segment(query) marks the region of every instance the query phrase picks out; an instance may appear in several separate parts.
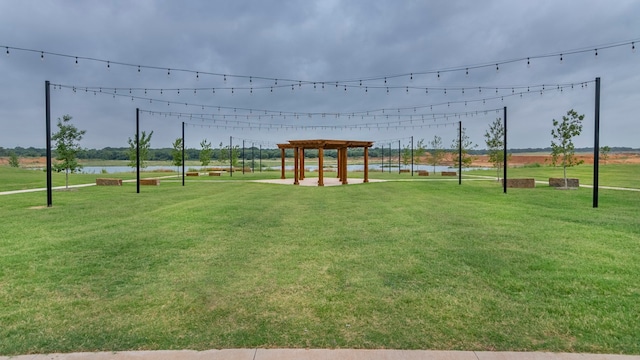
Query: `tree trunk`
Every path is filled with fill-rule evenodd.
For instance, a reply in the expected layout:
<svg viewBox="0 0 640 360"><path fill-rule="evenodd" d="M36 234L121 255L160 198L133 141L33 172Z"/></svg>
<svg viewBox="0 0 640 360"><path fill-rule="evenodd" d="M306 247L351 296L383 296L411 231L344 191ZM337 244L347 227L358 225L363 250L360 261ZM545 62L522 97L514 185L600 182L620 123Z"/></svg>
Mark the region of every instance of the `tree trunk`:
<svg viewBox="0 0 640 360"><path fill-rule="evenodd" d="M566 172L566 166L567 165L563 166L564 178L564 184L565 188L568 188L568 184Z"/></svg>

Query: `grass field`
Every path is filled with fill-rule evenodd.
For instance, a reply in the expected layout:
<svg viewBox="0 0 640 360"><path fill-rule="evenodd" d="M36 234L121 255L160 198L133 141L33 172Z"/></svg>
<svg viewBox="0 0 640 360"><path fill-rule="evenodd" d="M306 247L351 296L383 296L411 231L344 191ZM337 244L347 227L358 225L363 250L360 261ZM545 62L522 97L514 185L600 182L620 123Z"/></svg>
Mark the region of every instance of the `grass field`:
<svg viewBox="0 0 640 360"><path fill-rule="evenodd" d="M506 196L494 181L440 181L393 182L321 188L221 181L211 182L200 179L187 183L163 181L158 187L144 187L139 195L131 183L118 187L93 187L54 192L54 207L42 208L46 201L44 192L0 196L0 250L0 355L58 352L141 349L199 349L253 347L372 348L495 350L530 350L640 354L640 192L600 190L600 208L592 209L590 190L558 191L551 188L511 189ZM40 174L1 168L2 188L41 184ZM96 175L73 175L73 183L94 182Z"/></svg>

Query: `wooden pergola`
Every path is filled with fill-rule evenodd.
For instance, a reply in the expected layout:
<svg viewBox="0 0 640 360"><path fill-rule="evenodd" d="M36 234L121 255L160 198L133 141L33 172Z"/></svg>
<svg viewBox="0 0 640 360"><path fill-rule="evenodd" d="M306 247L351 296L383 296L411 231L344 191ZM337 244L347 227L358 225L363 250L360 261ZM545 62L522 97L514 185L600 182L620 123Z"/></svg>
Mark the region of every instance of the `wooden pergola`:
<svg viewBox="0 0 640 360"><path fill-rule="evenodd" d="M329 149L337 150L337 175L343 185L348 184L347 175L347 148L364 148L364 183L369 182L368 175L368 148L372 146L374 142L368 141L346 140L332 140L319 139L315 140L291 140L285 144L276 144L281 150L281 179L285 179L285 149L294 149L294 185L299 185L299 181L305 179L305 160L304 151L307 149L318 149L318 186L324 186L323 162L324 150Z"/></svg>

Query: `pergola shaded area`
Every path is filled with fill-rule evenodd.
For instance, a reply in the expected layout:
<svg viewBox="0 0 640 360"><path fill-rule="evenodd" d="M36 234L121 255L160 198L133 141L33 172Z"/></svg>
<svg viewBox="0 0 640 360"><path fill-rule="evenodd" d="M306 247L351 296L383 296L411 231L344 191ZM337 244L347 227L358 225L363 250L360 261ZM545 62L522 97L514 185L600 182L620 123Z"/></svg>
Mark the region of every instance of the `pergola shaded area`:
<svg viewBox="0 0 640 360"><path fill-rule="evenodd" d="M306 149L318 149L318 186L324 186L324 176L323 172L324 150L326 149L337 150L337 169L338 177L343 185L348 184L347 177L347 148L358 148L362 147L364 150L364 183L369 182L368 175L368 148L372 146L374 142L368 141L346 140L332 140L319 139L315 140L290 140L285 144L276 144L281 150L281 179L285 179L285 149L294 149L294 185L299 185L299 181L305 179L305 157L304 153Z"/></svg>

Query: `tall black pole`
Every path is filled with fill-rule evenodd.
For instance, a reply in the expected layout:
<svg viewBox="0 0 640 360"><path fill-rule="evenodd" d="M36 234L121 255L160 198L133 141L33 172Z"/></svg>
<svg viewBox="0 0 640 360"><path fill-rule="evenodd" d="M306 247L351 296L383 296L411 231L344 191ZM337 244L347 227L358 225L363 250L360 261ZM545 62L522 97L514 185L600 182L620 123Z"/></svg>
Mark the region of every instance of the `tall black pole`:
<svg viewBox="0 0 640 360"><path fill-rule="evenodd" d="M400 175L401 165L401 140L398 140L398 172Z"/></svg>
<svg viewBox="0 0 640 360"><path fill-rule="evenodd" d="M411 176L415 175L414 174L414 151L413 149L414 145L413 140L414 142L413 136L411 136Z"/></svg>
<svg viewBox="0 0 640 360"><path fill-rule="evenodd" d="M139 141L140 143L139 134L139 108L136 108L136 136L135 140L136 144L136 180L137 188L136 186L137 193L140 193L140 156Z"/></svg>
<svg viewBox="0 0 640 360"><path fill-rule="evenodd" d="M51 128L50 105L50 83L47 79L45 82L45 109L46 131L46 152L47 162L46 166L47 172L46 178L47 188L47 207L52 207L52 166L51 143Z"/></svg>
<svg viewBox="0 0 640 360"><path fill-rule="evenodd" d="M251 150L252 162L252 173L256 172L255 171L255 162L254 151L254 147L255 147L253 143L252 144Z"/></svg>
<svg viewBox="0 0 640 360"><path fill-rule="evenodd" d="M262 172L262 145L260 145L259 156L259 166L260 170L258 171Z"/></svg>
<svg viewBox="0 0 640 360"><path fill-rule="evenodd" d="M233 156L232 157L233 151L232 140L232 136L230 136L230 140L229 153L230 171L230 175L232 178L233 170L233 164L232 160Z"/></svg>
<svg viewBox="0 0 640 360"><path fill-rule="evenodd" d="M391 143L389 143L389 164L388 169L390 174L391 172L391 166L392 154L392 150Z"/></svg>
<svg viewBox="0 0 640 360"><path fill-rule="evenodd" d="M383 173L384 173L384 145L381 145L382 151L382 164L381 168Z"/></svg>
<svg viewBox="0 0 640 360"><path fill-rule="evenodd" d="M185 186L185 122L182 122L182 186Z"/></svg>
<svg viewBox="0 0 640 360"><path fill-rule="evenodd" d="M458 147L459 154L458 152L459 158L458 175L459 185L461 184L462 176L462 125L460 120L459 122L459 149Z"/></svg>
<svg viewBox="0 0 640 360"><path fill-rule="evenodd" d="M245 174L245 141L243 138L242 145L242 174Z"/></svg>
<svg viewBox="0 0 640 360"><path fill-rule="evenodd" d="M598 208L598 198L599 176L599 139L600 117L600 77L596 77L595 102L595 114L594 121L595 119L594 142L594 162L593 195L593 208Z"/></svg>
<svg viewBox="0 0 640 360"><path fill-rule="evenodd" d="M507 168L508 164L507 147L507 107L505 106L503 110L503 117L504 117L503 121L504 135L503 133L504 138L503 141L504 145L503 154L503 191L506 195L507 191Z"/></svg>

